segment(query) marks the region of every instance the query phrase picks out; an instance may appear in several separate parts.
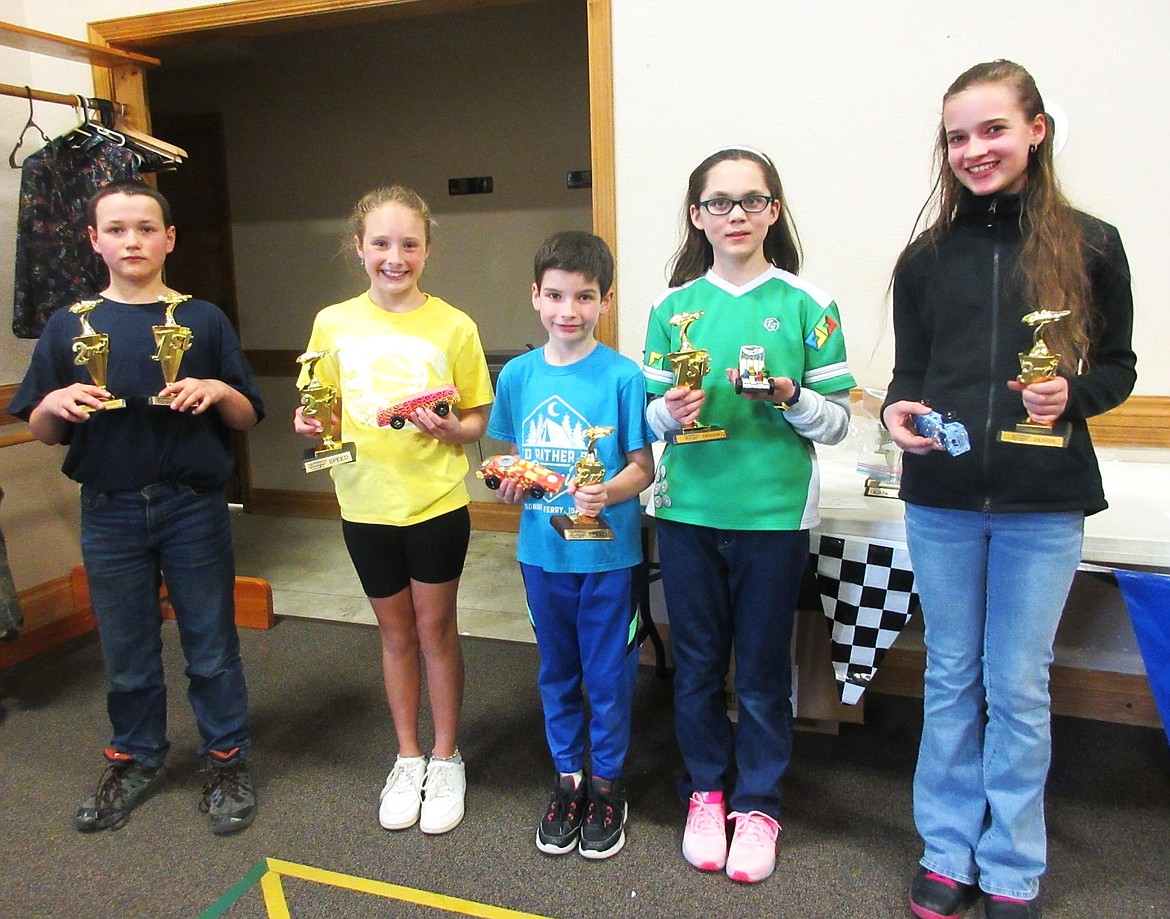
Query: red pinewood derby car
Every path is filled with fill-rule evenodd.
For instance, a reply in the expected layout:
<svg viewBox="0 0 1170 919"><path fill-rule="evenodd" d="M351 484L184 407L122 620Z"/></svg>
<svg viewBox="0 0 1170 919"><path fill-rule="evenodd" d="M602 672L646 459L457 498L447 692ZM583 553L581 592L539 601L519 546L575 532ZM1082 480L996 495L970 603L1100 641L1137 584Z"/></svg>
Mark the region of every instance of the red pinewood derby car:
<svg viewBox="0 0 1170 919"><path fill-rule="evenodd" d="M419 392L389 407L381 409L377 416L377 424L382 427L389 426L397 430L403 428L410 415L418 408L429 408L440 416L446 416L459 399L459 394L456 387L447 385Z"/></svg>
<svg viewBox="0 0 1170 919"><path fill-rule="evenodd" d="M536 500L554 496L561 491L565 483L565 476L538 464L513 455L494 455L485 460L476 474L489 489L497 490L505 480L513 480L524 486L529 496Z"/></svg>

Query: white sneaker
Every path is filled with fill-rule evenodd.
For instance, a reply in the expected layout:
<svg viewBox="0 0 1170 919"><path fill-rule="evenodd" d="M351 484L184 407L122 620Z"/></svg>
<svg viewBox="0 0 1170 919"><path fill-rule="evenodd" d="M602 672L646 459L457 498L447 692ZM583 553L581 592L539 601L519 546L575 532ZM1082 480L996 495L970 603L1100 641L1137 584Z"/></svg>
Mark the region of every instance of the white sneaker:
<svg viewBox="0 0 1170 919"><path fill-rule="evenodd" d="M421 811L420 829L427 834L439 834L447 832L456 827L463 820L466 784L464 763L457 752L452 760L431 759L427 767L424 785L424 796Z"/></svg>
<svg viewBox="0 0 1170 919"><path fill-rule="evenodd" d="M380 794L379 821L382 827L388 830L398 830L410 828L419 820L424 779L427 769L427 761L425 756L405 758L399 755Z"/></svg>

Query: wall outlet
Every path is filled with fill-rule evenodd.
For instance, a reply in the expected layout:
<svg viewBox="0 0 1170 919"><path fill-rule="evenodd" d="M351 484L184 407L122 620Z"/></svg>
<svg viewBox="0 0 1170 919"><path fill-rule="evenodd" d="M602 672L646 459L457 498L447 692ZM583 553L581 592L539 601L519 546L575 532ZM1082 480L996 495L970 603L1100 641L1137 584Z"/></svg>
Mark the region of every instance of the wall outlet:
<svg viewBox="0 0 1170 919"><path fill-rule="evenodd" d="M449 178L448 183L448 192L450 196L478 194L491 194L494 189L493 177L488 176L480 177L465 177Z"/></svg>

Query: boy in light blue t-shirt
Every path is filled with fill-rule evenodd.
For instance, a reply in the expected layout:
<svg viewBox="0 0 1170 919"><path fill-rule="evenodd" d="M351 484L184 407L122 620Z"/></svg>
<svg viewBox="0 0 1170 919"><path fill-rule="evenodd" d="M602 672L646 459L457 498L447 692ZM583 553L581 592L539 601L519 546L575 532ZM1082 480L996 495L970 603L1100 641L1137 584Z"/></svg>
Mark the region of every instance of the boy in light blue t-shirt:
<svg viewBox="0 0 1170 919"><path fill-rule="evenodd" d="M511 444L520 457L569 476L587 450L589 428L612 428L614 432L595 441L594 449L605 470L605 480L595 485L570 482L565 490L548 501L530 500L522 485L504 480L498 494L507 503L524 503L517 551L540 655L539 686L545 715L546 735L557 773L550 801L537 831L537 849L553 856L577 849L585 858L602 859L616 854L624 846L627 805L621 778L630 734L630 715L637 664L637 600L634 575L641 558L639 495L653 478L652 435L645 422L645 388L640 366L597 341L594 334L597 320L611 306L614 261L606 242L589 233L571 231L553 234L536 253L532 302L548 335L547 345L509 361L502 370L488 427L488 435ZM578 515L601 518L614 532L613 540L566 540L551 522L575 507ZM589 781L585 781L587 734L590 748ZM588 724L582 683L589 694Z"/></svg>

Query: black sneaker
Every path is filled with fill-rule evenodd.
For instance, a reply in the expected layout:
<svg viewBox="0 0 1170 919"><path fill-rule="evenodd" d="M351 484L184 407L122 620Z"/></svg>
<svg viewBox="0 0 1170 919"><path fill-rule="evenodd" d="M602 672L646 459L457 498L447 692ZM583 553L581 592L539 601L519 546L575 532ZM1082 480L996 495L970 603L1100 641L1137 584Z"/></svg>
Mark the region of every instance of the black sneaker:
<svg viewBox="0 0 1170 919"><path fill-rule="evenodd" d="M73 820L74 827L80 832L90 832L105 829L118 830L125 824L131 811L158 788L164 777L163 767L146 768L139 766L132 755L119 752L112 748L106 748L103 752L108 764L102 774L94 794L88 797L79 808Z"/></svg>
<svg viewBox="0 0 1170 919"><path fill-rule="evenodd" d="M546 812L539 825L536 840L537 849L546 854L553 855L567 854L577 846L587 801L587 786L583 780L577 780L575 776L557 774Z"/></svg>
<svg viewBox="0 0 1170 919"><path fill-rule="evenodd" d="M986 919L1041 919L1041 911L1038 899L1028 900L1022 900L984 893L983 898L984 915Z"/></svg>
<svg viewBox="0 0 1170 919"><path fill-rule="evenodd" d="M979 893L977 885L968 885L920 867L911 885L909 896L909 904L911 912L921 919L958 919L974 902Z"/></svg>
<svg viewBox="0 0 1170 919"><path fill-rule="evenodd" d="M610 781L593 776L590 780L588 808L581 830L578 851L587 859L604 859L617 854L625 843L624 826L628 811L624 787L620 781Z"/></svg>
<svg viewBox="0 0 1170 919"><path fill-rule="evenodd" d="M250 774L247 768L244 755L237 748L224 754L213 750L208 757L208 767L205 771L205 783L199 810L210 815L211 830L216 835L229 835L244 830L253 822L257 805Z"/></svg>

